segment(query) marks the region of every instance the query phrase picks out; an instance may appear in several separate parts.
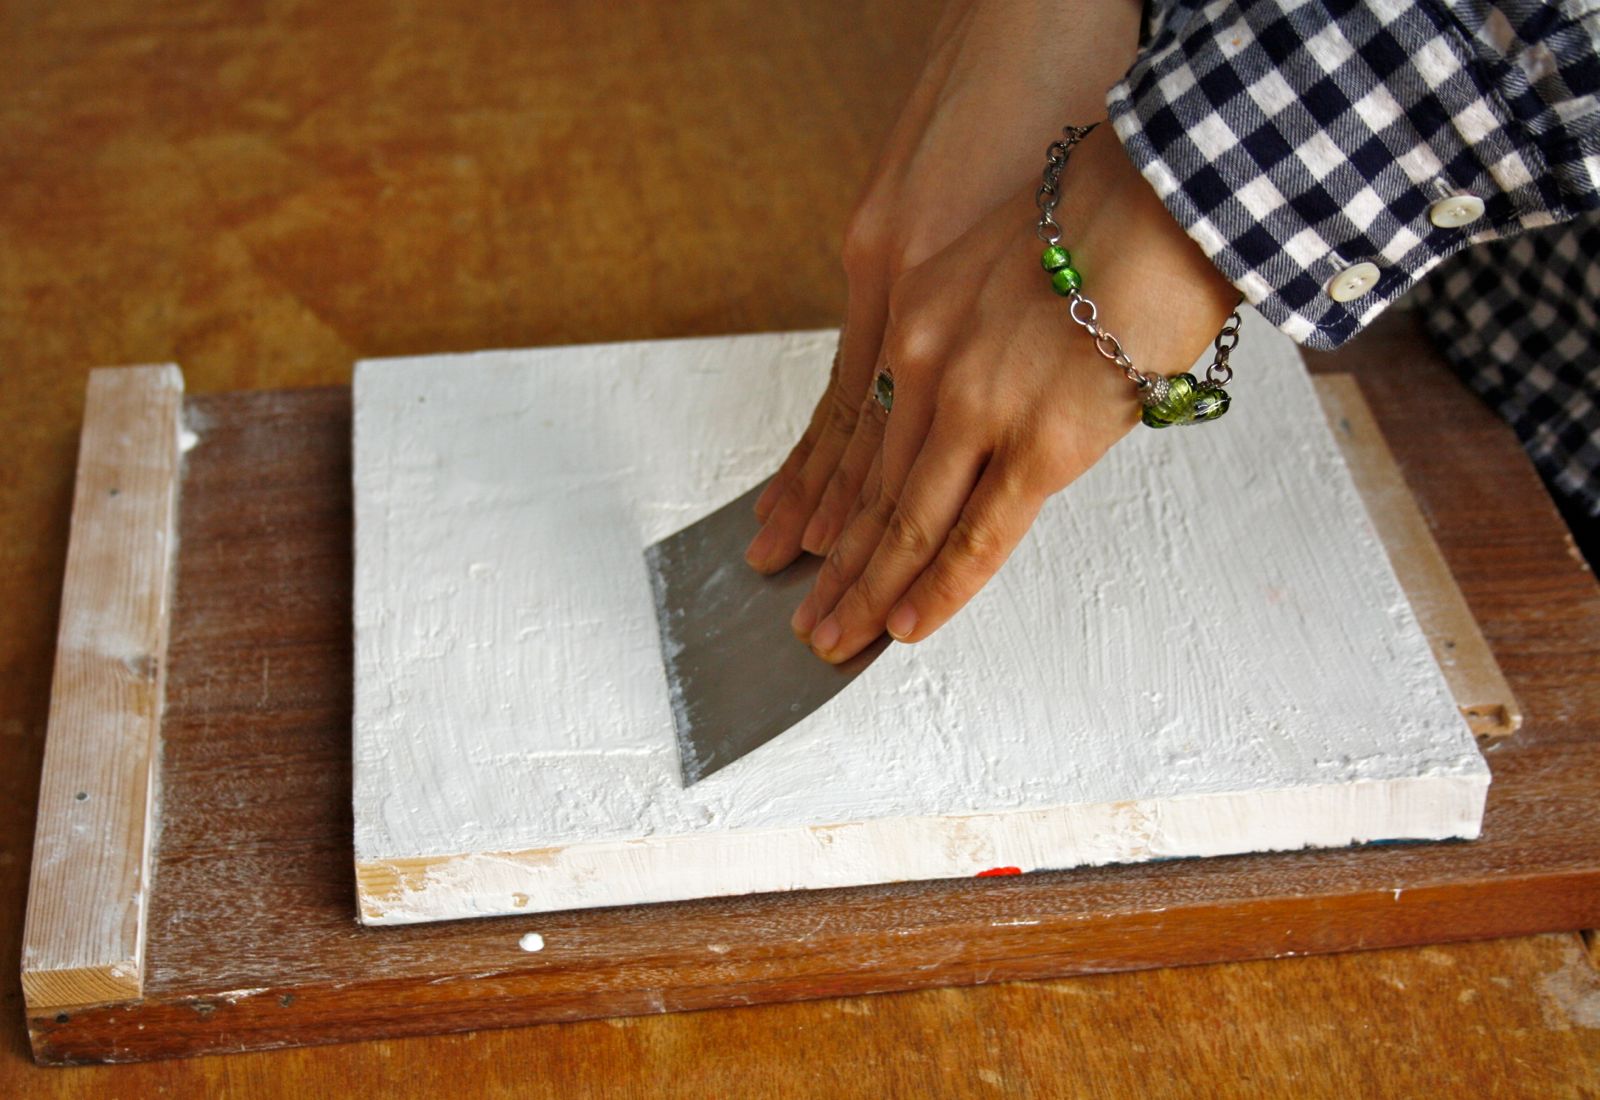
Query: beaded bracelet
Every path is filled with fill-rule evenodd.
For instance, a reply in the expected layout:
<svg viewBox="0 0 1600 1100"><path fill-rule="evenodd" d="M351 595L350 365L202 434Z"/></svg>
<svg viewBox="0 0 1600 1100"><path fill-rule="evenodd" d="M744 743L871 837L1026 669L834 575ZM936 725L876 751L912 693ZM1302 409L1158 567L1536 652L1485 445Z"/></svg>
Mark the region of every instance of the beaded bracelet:
<svg viewBox="0 0 1600 1100"><path fill-rule="evenodd" d="M1210 422L1226 413L1232 401L1224 386L1233 378L1228 356L1238 343L1241 318L1236 309L1225 322L1214 343L1214 357L1203 382L1188 372L1171 377L1138 371L1116 337L1099 324L1096 304L1082 293L1083 280L1067 249L1061 246L1061 228L1052 215L1060 197L1060 176L1074 147L1095 127L1064 126L1062 139L1049 145L1043 178L1035 200L1041 214L1036 233L1046 246L1040 260L1056 293L1068 299L1069 317L1093 337L1097 352L1118 366L1135 386L1143 404L1142 423L1153 428Z"/></svg>

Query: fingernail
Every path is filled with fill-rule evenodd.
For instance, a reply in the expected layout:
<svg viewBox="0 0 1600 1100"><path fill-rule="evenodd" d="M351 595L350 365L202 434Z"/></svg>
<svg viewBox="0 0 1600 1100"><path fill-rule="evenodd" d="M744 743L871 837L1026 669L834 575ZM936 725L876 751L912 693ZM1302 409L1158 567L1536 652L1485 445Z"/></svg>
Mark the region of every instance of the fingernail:
<svg viewBox="0 0 1600 1100"><path fill-rule="evenodd" d="M835 647L840 639L842 631L840 625L835 617L830 616L818 626L812 636L811 643L814 650L820 654L825 655Z"/></svg>
<svg viewBox="0 0 1600 1100"><path fill-rule="evenodd" d="M819 514L812 517L804 531L801 542L802 548L810 553L820 555L827 549L825 543L827 532L827 524L823 517Z"/></svg>
<svg viewBox="0 0 1600 1100"><path fill-rule="evenodd" d="M886 627L889 634L899 640L903 640L915 630L918 620L918 616L914 607L908 603L902 603L892 612L887 621Z"/></svg>
<svg viewBox="0 0 1600 1100"><path fill-rule="evenodd" d="M807 639L816 623L817 613L811 601L807 598L796 610L791 620L791 628L802 639Z"/></svg>
<svg viewBox="0 0 1600 1100"><path fill-rule="evenodd" d="M760 568L771 555L776 537L772 530L764 527L755 537L745 551L745 560L753 567Z"/></svg>

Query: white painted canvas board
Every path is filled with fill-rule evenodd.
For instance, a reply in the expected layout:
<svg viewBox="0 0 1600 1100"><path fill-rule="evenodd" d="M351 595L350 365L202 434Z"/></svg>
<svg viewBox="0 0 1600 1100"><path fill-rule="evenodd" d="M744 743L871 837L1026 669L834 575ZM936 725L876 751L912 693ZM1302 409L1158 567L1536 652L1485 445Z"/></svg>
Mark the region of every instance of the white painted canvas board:
<svg viewBox="0 0 1600 1100"><path fill-rule="evenodd" d="M1233 410L1216 424L1135 433L1049 505L1005 569L950 625L919 646L894 645L841 695L766 747L684 790L642 548L717 508L770 473L800 430L825 379L836 335L814 332L496 352L362 362L355 379L355 852L364 921L382 924L977 874L990 868L1053 869L1124 861L1478 835L1489 777L1349 479L1294 345L1251 315L1236 355Z"/></svg>

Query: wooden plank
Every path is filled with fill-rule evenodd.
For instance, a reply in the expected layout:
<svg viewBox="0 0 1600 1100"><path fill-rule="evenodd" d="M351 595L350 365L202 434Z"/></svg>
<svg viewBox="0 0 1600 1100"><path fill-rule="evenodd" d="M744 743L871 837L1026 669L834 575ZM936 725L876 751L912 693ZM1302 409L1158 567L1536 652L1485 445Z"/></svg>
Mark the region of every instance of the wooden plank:
<svg viewBox="0 0 1600 1100"><path fill-rule="evenodd" d="M28 1016L35 1056L42 1062L119 1061L841 995L1490 937L1600 923L1600 822L1590 809L1600 782L1600 686L1583 673L1600 660L1600 589L1563 548L1558 518L1508 431L1409 340L1398 343L1423 365L1401 380L1387 376L1381 335L1370 356L1315 357L1362 374L1377 415L1529 717L1525 729L1487 754L1494 774L1481 840L1464 844L1423 844L1118 866L1063 873L727 899L369 930L355 922L349 806L351 717L349 395L344 389L191 398L187 420L204 438L187 460L163 761L164 805L145 994L139 1003ZM536 954L518 946L528 931L544 937Z"/></svg>
<svg viewBox="0 0 1600 1100"><path fill-rule="evenodd" d="M1318 396L1375 527L1454 696L1473 731L1484 744L1512 735L1522 725L1522 712L1423 515L1409 489L1353 375L1325 374L1315 380Z"/></svg>
<svg viewBox="0 0 1600 1100"><path fill-rule="evenodd" d="M30 1013L137 997L143 987L150 861L176 532L183 380L177 367L169 365L95 370L90 378L80 446L22 954L22 986Z"/></svg>

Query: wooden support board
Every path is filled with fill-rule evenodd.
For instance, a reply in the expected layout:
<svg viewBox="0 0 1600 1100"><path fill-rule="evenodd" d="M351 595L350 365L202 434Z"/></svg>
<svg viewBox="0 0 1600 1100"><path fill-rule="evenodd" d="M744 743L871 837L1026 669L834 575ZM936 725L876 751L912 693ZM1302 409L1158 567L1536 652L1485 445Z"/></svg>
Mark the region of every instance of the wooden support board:
<svg viewBox="0 0 1600 1100"><path fill-rule="evenodd" d="M1458 478L1430 477L1432 507L1444 510L1458 537L1495 540L1516 569L1468 570L1461 579L1503 628L1488 631L1531 715L1527 729L1489 754L1494 777L1481 840L1468 844L1403 845L1117 866L1033 875L756 896L387 929L362 928L355 919L349 809L351 713L349 391L338 389L191 398L185 416L201 441L187 458L164 722L162 833L149 909L143 997L70 1011L29 1005L30 1038L40 1062L117 1061L1137 968L1571 929L1600 923L1600 826L1591 804L1600 779L1592 698L1555 697L1551 683L1582 681L1572 670L1550 671L1547 648L1592 667L1600 646L1600 603L1591 578L1550 552L1553 515L1508 435L1490 459L1454 451L1448 433L1489 415L1446 380L1374 380L1387 433L1414 462L1453 461ZM1527 585L1554 605L1534 635L1516 633L1503 601L1527 598Z"/></svg>
<svg viewBox="0 0 1600 1100"><path fill-rule="evenodd" d="M138 996L142 988L153 818L176 532L183 383L179 369L171 365L95 370L89 379L61 611L22 960L22 982L27 1003L45 1011Z"/></svg>
<svg viewBox="0 0 1600 1100"><path fill-rule="evenodd" d="M1358 489L1458 705L1482 744L1491 744L1515 732L1522 724L1522 713L1417 504L1409 490L1354 377L1329 374L1317 380L1318 396Z"/></svg>

